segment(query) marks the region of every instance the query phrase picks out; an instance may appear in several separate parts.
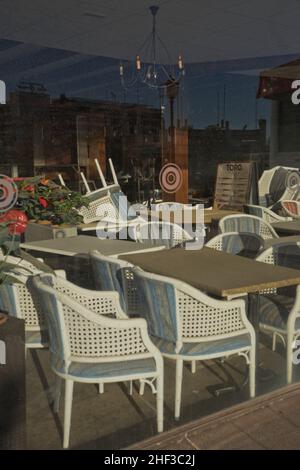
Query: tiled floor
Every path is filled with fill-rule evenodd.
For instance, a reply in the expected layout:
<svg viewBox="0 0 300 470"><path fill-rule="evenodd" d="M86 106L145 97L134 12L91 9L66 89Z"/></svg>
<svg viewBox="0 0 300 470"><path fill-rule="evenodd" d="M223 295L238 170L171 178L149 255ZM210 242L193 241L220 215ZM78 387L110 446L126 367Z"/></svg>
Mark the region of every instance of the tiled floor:
<svg viewBox="0 0 300 470"><path fill-rule="evenodd" d="M156 420L155 397L148 386L143 397L139 395L136 382L133 395L129 396L126 384L107 384L104 395L99 395L96 385L75 384L73 406L70 444L70 448L95 449L118 449L130 446L156 434ZM212 393L215 387L229 380L241 384L245 373L245 360L241 357L233 357L223 363L213 361L198 364L196 373L192 375L188 363L184 369L181 419L178 423L173 419L174 411L175 370L173 361L165 360L165 393L164 422L165 430L170 430L199 418L248 400L248 387L238 391L228 392L217 397ZM62 447L63 398L59 415L55 415L50 404L52 392L53 378L49 363L49 353L46 349L29 353L27 359L27 431L28 449L58 449ZM277 374L272 380L257 384L257 395L271 391L285 385L285 349L279 345L276 354L271 351L269 338L263 337L261 348L261 358L265 367L272 369ZM75 262L70 258L51 259L51 267L64 266L67 270L68 278L82 285L91 287L92 275L88 276L89 268L85 260ZM265 441L257 443L254 438L250 440L240 433L237 422L217 430L224 445L230 448L239 438L238 445L246 448L254 446L264 447L269 436L265 435ZM211 445L209 435L205 437L194 437L196 444L189 444L204 448ZM185 440L176 444L181 448L189 448ZM262 420L268 420L268 411L262 416ZM255 421L251 424L251 414L248 425L256 427ZM300 377L300 370L296 371L296 376ZM293 427L289 431L293 436ZM270 423L271 432L274 425ZM78 273L82 274L78 280Z"/></svg>
<svg viewBox="0 0 300 470"><path fill-rule="evenodd" d="M126 384L107 384L104 395L99 395L96 385L79 384L75 385L74 394L70 447L75 448L90 449L112 449L125 448L156 434L156 421L155 398L148 386L143 397L139 395L136 382L133 395L129 396ZM184 369L182 408L182 417L178 423L173 419L174 397L174 364L170 361L165 361L165 430L169 430L201 417L234 405L248 399L248 387L240 391L229 392L217 397L212 393L214 387L229 379L241 383L245 369L244 358L234 357L223 364L216 362L199 363L196 374L192 374L188 363ZM58 416L53 412L50 404L53 381L53 375L49 366L49 351L44 350L28 354L27 361L27 428L28 448L33 449L61 449L63 414L63 399ZM268 382L258 385L258 395L284 385L284 351L273 353L266 346L261 351L264 364L276 371L276 377ZM236 425L228 424L226 428L218 429L220 436L224 433L223 443L229 447L236 441L239 429ZM205 449L210 439L208 435L196 444ZM241 436L240 447L251 445L245 437ZM251 414L247 426L256 426L255 420L251 425ZM270 423L270 430L274 429L274 423ZM268 417L267 410L264 419Z"/></svg>

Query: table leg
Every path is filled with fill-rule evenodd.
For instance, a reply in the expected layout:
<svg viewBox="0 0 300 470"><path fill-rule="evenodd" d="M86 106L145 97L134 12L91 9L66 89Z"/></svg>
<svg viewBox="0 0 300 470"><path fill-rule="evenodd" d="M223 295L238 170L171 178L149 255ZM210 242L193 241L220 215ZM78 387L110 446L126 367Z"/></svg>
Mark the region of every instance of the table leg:
<svg viewBox="0 0 300 470"><path fill-rule="evenodd" d="M269 380L275 377L275 373L272 370L263 368L260 361L259 346L259 342L260 332L259 323L260 317L259 319L260 307L260 294L256 293L248 293L248 317L254 328L256 336L256 380L261 382Z"/></svg>

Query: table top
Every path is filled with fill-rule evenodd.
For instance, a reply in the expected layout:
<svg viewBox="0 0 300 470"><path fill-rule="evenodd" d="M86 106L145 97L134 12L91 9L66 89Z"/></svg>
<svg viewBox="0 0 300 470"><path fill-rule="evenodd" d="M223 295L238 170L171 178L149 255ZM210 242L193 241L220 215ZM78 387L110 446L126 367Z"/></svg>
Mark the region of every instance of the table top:
<svg viewBox="0 0 300 470"><path fill-rule="evenodd" d="M196 219L196 213L197 213L196 209L190 208L184 209L184 219L181 210L177 210L168 212L167 210L161 211L152 211L150 212L152 219L157 218L159 213L159 219L162 221L168 221L177 223L181 221L188 223L195 223L200 221ZM214 220L219 220L224 217L228 215L238 214L240 212L234 211L214 209L204 209L204 224L210 224Z"/></svg>
<svg viewBox="0 0 300 470"><path fill-rule="evenodd" d="M275 238L269 239L264 240L264 249L268 248L277 244L285 243L289 243L293 242L296 243L300 243L300 233L299 235L289 236L283 236L279 238Z"/></svg>
<svg viewBox="0 0 300 470"><path fill-rule="evenodd" d="M206 247L200 250L188 250L180 248L149 253L121 255L120 258L140 267L146 271L180 280L189 284L202 291L222 297L227 297L235 295L250 293L256 293L264 289L277 287L281 287L300 284L300 271L288 268L275 266L263 263L250 259L232 255Z"/></svg>
<svg viewBox="0 0 300 470"><path fill-rule="evenodd" d="M282 221L274 223L271 224L275 231L279 233L294 234L299 234L300 236L300 219L293 219L295 220L287 221Z"/></svg>
<svg viewBox="0 0 300 470"><path fill-rule="evenodd" d="M99 250L103 255L112 256L116 256L122 253L131 253L140 252L146 250L161 250L165 248L164 246L155 247L149 242L139 243L123 240L106 240L91 236L81 236L60 238L54 239L31 242L21 244L21 248L26 249L69 256L72 256L80 254L86 254L93 250Z"/></svg>

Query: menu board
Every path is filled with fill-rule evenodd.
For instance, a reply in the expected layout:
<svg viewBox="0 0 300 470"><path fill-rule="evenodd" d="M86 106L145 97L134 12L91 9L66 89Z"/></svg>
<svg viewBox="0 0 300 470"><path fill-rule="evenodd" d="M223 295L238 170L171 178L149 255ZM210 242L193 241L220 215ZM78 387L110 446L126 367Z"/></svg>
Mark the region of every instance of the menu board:
<svg viewBox="0 0 300 470"><path fill-rule="evenodd" d="M257 204L258 196L258 180L255 162L231 162L218 165L214 197L214 209L221 209L238 210L242 209L244 204Z"/></svg>

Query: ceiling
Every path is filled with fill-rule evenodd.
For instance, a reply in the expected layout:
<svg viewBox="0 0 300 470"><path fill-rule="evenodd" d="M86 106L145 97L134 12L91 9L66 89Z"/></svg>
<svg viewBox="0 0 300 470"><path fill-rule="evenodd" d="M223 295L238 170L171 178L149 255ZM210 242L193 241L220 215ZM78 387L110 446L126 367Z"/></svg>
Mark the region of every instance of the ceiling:
<svg viewBox="0 0 300 470"><path fill-rule="evenodd" d="M0 0L1 11L0 26L0 38L36 46L67 50L82 54L94 55L120 59L132 59L145 38L151 32L151 16L147 9L153 2L161 6L157 19L160 34L174 59L180 51L184 56L186 62L203 62L293 54L300 52L299 38L300 0L147 0L25 0ZM12 60L8 50L4 53Z"/></svg>

